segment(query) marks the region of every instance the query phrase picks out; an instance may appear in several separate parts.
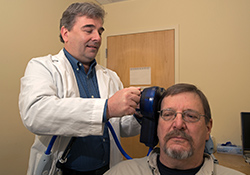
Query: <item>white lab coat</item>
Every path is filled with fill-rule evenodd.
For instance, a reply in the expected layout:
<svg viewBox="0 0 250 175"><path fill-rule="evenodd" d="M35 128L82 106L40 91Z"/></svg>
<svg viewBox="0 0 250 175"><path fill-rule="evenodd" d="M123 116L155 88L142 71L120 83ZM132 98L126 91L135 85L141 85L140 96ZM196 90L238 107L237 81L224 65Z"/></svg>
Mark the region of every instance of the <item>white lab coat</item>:
<svg viewBox="0 0 250 175"><path fill-rule="evenodd" d="M27 174L33 175L36 169L38 161L46 149L52 136L56 135L60 136L56 140L52 150L53 164L49 174L54 174L56 161L59 159L72 136L77 136L82 137L90 135L102 135L104 130L103 115L104 106L106 99L110 98L114 93L122 89L124 87L116 73L97 64L96 67L96 74L101 98L95 98L91 99L81 98L79 92L76 79L70 63L68 61L64 54L63 49L55 56L50 55L43 57L33 58L28 64L24 76L21 80L21 88L19 98L19 105L21 117L24 124L30 131L36 134L34 143L31 149L28 172ZM125 137L138 135L140 130L140 125L133 116L125 116L121 118L113 118L109 120L113 127L118 137L120 136ZM122 160L122 156L116 146L112 136L110 134L110 168Z"/></svg>

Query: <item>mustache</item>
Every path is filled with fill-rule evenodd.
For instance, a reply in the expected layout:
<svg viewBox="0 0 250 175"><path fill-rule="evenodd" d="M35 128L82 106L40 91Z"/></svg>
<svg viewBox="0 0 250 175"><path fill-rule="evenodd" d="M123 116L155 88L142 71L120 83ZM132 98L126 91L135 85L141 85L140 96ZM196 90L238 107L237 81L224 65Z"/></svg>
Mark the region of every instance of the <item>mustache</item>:
<svg viewBox="0 0 250 175"><path fill-rule="evenodd" d="M193 142L193 140L191 136L186 133L182 130L174 130L166 134L164 138L165 142L169 141L171 138L175 137L179 137L183 138L187 140L191 143Z"/></svg>

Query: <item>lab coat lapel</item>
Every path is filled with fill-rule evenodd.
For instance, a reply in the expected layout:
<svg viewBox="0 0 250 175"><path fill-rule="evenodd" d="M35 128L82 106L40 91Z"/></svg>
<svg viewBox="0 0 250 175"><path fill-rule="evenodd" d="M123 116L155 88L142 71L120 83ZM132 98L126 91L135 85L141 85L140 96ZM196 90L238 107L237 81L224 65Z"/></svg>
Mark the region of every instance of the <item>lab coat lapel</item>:
<svg viewBox="0 0 250 175"><path fill-rule="evenodd" d="M62 49L58 54L53 57L52 60L54 64L60 72L63 83L63 93L62 91L64 97L79 97L80 95L76 79L71 65L65 55Z"/></svg>

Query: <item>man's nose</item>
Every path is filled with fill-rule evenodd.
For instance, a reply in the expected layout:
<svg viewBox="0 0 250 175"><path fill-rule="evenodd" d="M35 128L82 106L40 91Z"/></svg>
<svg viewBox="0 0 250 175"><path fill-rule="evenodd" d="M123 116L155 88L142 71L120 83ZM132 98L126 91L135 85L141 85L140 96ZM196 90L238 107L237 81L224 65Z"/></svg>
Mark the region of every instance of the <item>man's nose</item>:
<svg viewBox="0 0 250 175"><path fill-rule="evenodd" d="M102 37L101 39L101 34L96 30L97 31L93 32L92 40L100 42L98 41L101 41Z"/></svg>
<svg viewBox="0 0 250 175"><path fill-rule="evenodd" d="M176 116L173 122L173 127L176 129L186 129L186 123L183 119L182 113L176 113Z"/></svg>

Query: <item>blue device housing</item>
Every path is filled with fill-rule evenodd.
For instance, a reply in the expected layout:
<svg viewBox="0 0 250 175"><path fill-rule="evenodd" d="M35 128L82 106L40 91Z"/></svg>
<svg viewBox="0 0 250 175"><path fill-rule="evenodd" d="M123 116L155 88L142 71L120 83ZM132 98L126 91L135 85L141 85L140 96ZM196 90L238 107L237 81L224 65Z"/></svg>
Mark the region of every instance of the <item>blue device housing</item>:
<svg viewBox="0 0 250 175"><path fill-rule="evenodd" d="M142 121L141 133L140 138L140 142L144 143L147 146L152 148L156 146L158 144L157 129L159 113L158 112L158 103L161 97L161 96L165 91L165 89L157 86L146 88L142 91L141 95L140 104L140 111L143 116Z"/></svg>

